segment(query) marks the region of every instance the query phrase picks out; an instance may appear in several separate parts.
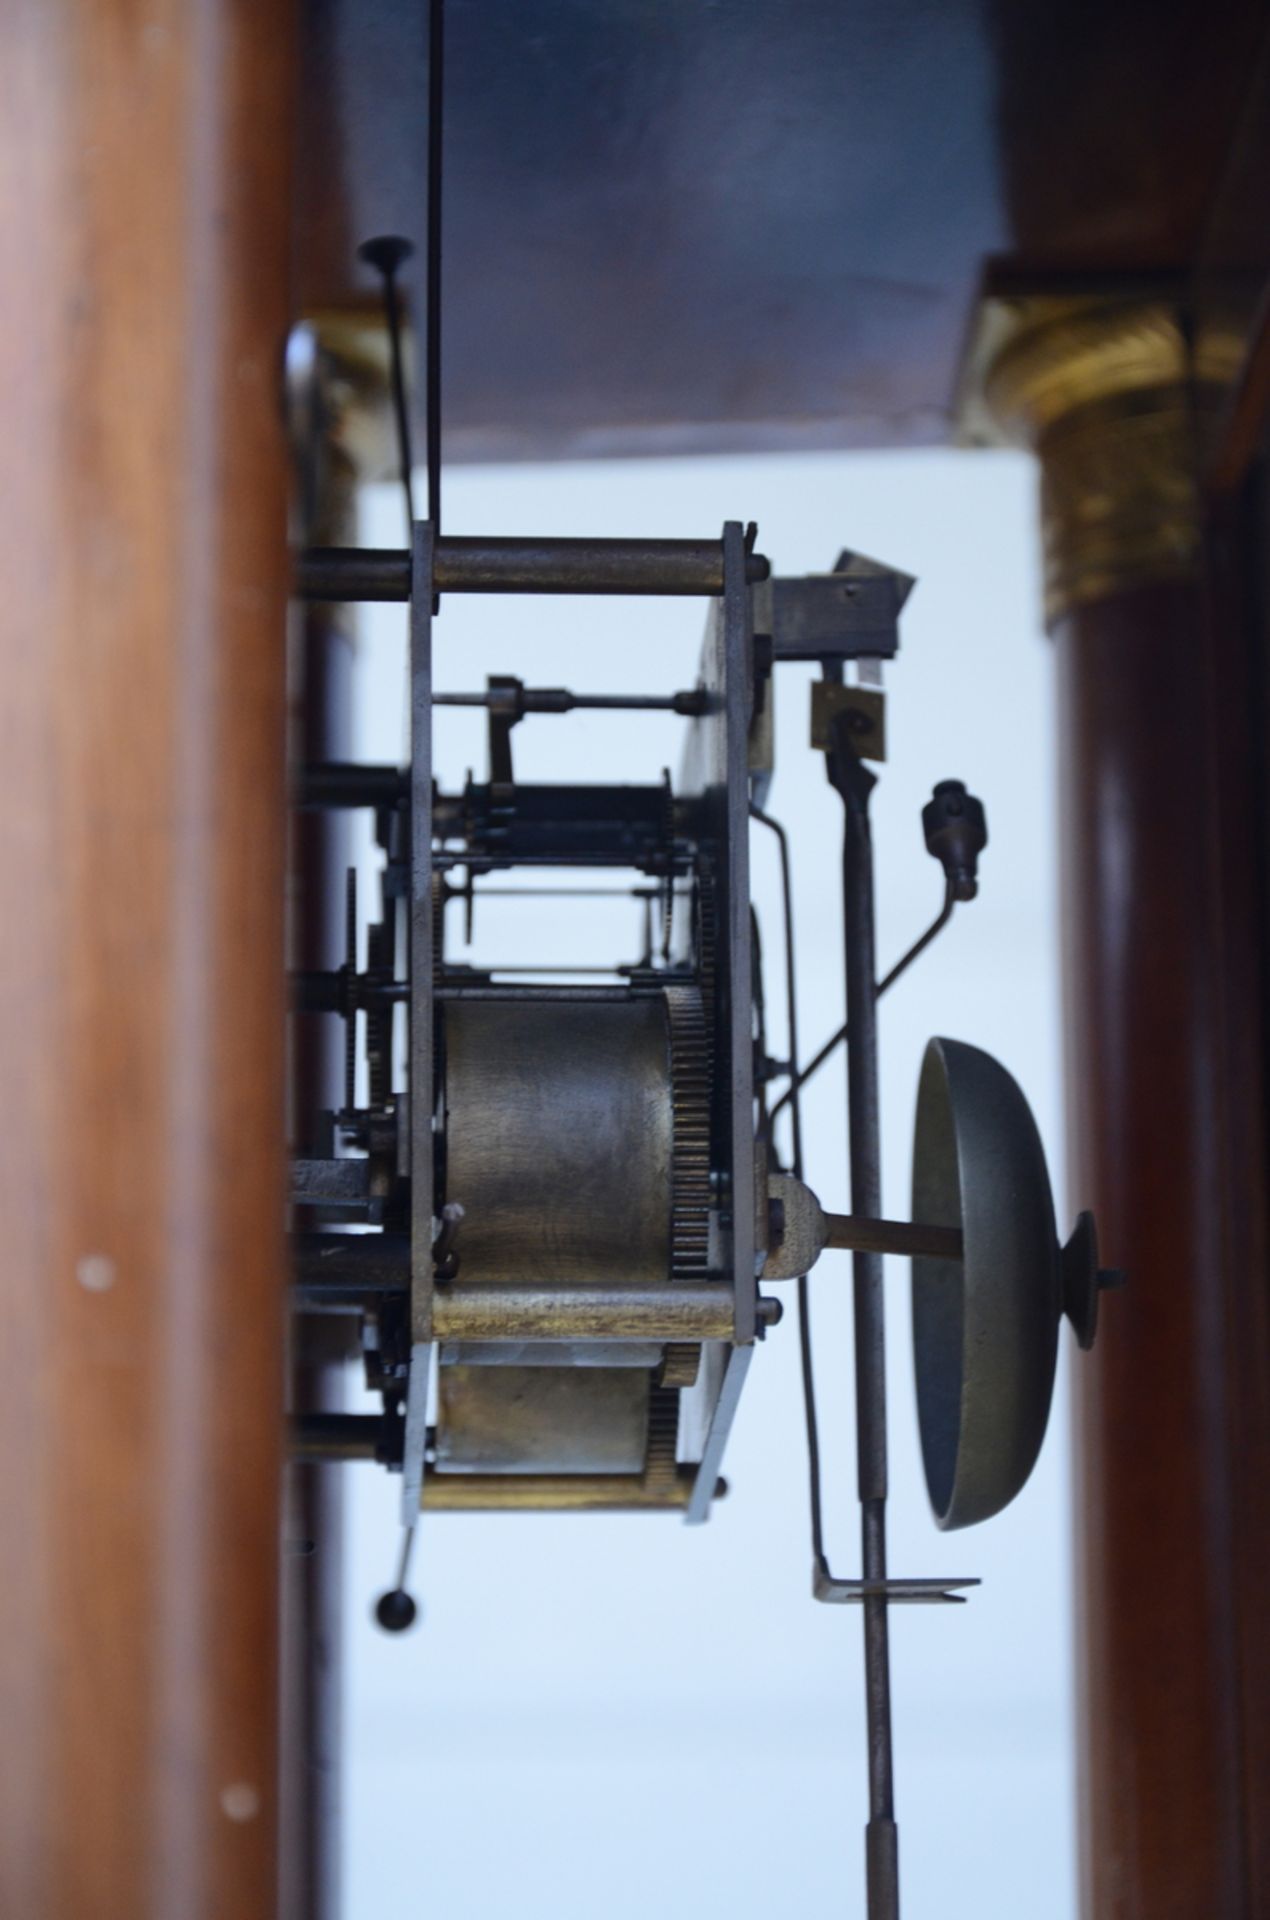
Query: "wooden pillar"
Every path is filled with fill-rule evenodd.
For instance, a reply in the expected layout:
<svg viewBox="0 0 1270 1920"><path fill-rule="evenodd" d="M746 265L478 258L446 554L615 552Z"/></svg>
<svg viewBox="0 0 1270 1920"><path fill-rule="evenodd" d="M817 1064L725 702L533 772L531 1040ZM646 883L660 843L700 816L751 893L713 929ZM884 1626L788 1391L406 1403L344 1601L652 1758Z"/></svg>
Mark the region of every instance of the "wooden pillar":
<svg viewBox="0 0 1270 1920"><path fill-rule="evenodd" d="M1057 652L1070 1204L1096 1209L1104 1258L1129 1270L1129 1286L1106 1311L1096 1351L1075 1361L1079 1783L1082 1907L1086 1920L1249 1920L1270 1911L1263 1828L1270 1668L1266 1657L1270 1350L1267 1337L1262 1045L1253 772L1259 719L1249 693L1243 631L1214 617L1201 494L1195 478L1208 390L1190 363L1179 319L1165 307L1112 300L1016 304L983 388L998 423L1035 445L1041 460L1048 616Z"/></svg>
<svg viewBox="0 0 1270 1920"><path fill-rule="evenodd" d="M0 236L7 292L0 327L0 688L0 1077L7 1103L0 1152L0 1370L0 1729L0 1913L36 1920L273 1920L277 1875L277 1609L283 1373L283 782L287 484L279 376L287 318L293 45L289 0L12 0L0 60Z"/></svg>

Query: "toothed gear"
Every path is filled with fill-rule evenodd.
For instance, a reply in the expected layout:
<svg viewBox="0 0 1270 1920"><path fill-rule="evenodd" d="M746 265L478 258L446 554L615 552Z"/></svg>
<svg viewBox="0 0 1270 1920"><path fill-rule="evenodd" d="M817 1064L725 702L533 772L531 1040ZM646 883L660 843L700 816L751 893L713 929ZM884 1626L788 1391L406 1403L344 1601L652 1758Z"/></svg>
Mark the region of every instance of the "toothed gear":
<svg viewBox="0 0 1270 1920"><path fill-rule="evenodd" d="M695 949L694 958L703 1006L703 1016L707 1035L713 1038L715 1023L716 957L717 947L717 917L714 878L708 867L700 866L697 871L695 894Z"/></svg>
<svg viewBox="0 0 1270 1920"><path fill-rule="evenodd" d="M645 1469L646 1479L653 1482L673 1481L677 1470L679 1391L654 1384L650 1391L647 1451Z"/></svg>
<svg viewBox="0 0 1270 1920"><path fill-rule="evenodd" d="M376 1111L387 1107L392 1098L391 1078L393 1017L391 1007L372 1003L366 1015L366 1052L369 1080L369 1106ZM383 920L370 924L367 934L367 954L366 977L368 990L385 989L392 984L394 963L392 929L390 921Z"/></svg>
<svg viewBox="0 0 1270 1920"><path fill-rule="evenodd" d="M663 829L666 870L661 892L662 925L661 952L663 963L669 962L673 942L675 886L675 802L670 773L667 769L663 773Z"/></svg>
<svg viewBox="0 0 1270 1920"><path fill-rule="evenodd" d="M703 995L697 987L672 986L664 990L669 1028L672 1107L671 1276L674 1281L699 1281L707 1277L709 1261L711 1056ZM696 1378L700 1349L693 1343L673 1343L666 1348L654 1393L692 1385Z"/></svg>
<svg viewBox="0 0 1270 1920"><path fill-rule="evenodd" d="M708 1268L708 1220L710 1205L710 1051L702 994L694 987L672 986L664 990L669 1026L672 1105L671 1278L688 1281L704 1279Z"/></svg>
<svg viewBox="0 0 1270 1920"><path fill-rule="evenodd" d="M691 1343L671 1343L665 1347L662 1360L655 1377L655 1384L660 1387L680 1389L695 1385L700 1366L701 1350L699 1346Z"/></svg>
<svg viewBox="0 0 1270 1920"><path fill-rule="evenodd" d="M449 896L447 878L440 872L433 872L431 886L431 901L433 948L433 968L434 980L439 981L442 975L445 961L445 909Z"/></svg>

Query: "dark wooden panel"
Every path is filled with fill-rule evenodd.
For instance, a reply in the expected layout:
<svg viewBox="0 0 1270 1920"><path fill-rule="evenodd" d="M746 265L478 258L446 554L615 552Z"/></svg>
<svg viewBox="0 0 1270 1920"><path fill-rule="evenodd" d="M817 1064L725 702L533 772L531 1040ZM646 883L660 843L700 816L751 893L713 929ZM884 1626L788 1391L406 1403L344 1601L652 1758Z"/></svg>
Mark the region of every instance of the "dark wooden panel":
<svg viewBox="0 0 1270 1920"><path fill-rule="evenodd" d="M1033 270L1065 265L1094 273L1184 266L1192 259L1223 176L1270 17L1262 0L1091 0L991 0L990 21L997 75L999 163L1014 261Z"/></svg>
<svg viewBox="0 0 1270 1920"><path fill-rule="evenodd" d="M1027 268L1181 268L1189 259L1224 164L1268 14L1256 0L741 0L727 8L697 0L447 0L447 449L453 459L785 446L902 445L947 439L955 371L981 265L988 254ZM356 242L385 228L423 239L426 0L308 0L299 258L304 302L321 306L367 285L354 271Z"/></svg>
<svg viewBox="0 0 1270 1920"><path fill-rule="evenodd" d="M3 1342L0 1349L0 1527L12 1564L0 1587L0 1912L39 1920L273 1920L276 1882L277 1634L282 1352L282 971L285 469L276 386L286 322L293 26L286 0L18 0L6 10L0 77L0 236L8 290L0 336L6 427L0 458L0 887L0 1054L7 1105L0 1159Z"/></svg>
<svg viewBox="0 0 1270 1920"><path fill-rule="evenodd" d="M1208 214L1186 293L1193 316L1197 359L1201 365L1231 364L1228 342L1233 338L1246 342L1246 350L1206 436L1206 477L1210 491L1229 504L1244 492L1252 466L1263 457L1270 407L1270 231L1264 213L1270 185L1270 43L1253 70L1242 112L1233 124L1225 173ZM1244 520L1239 538L1256 544L1259 537Z"/></svg>

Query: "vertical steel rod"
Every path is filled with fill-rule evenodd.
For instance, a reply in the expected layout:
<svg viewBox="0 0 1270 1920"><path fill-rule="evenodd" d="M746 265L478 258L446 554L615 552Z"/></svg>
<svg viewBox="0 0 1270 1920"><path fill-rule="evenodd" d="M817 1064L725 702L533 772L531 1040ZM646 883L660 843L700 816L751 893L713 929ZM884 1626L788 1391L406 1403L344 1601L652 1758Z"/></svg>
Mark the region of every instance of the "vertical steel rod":
<svg viewBox="0 0 1270 1920"><path fill-rule="evenodd" d="M876 1217L881 1207L877 1018L872 851L868 804L875 777L850 747L845 714L838 716L826 769L844 804L843 884L848 1068L849 1171L852 1211ZM887 1571L885 1520L887 1463L884 1311L881 1254L856 1251L853 1258L855 1366L859 1500L861 1504L863 1575L867 1583L885 1583ZM887 1598L874 1592L863 1600L870 1816L866 1833L868 1920L898 1920L898 1834L894 1813Z"/></svg>
<svg viewBox="0 0 1270 1920"><path fill-rule="evenodd" d="M444 62L445 42L444 0L431 0L429 11L427 215L426 310L426 465L429 519L435 541L440 539L442 527L441 470L442 263Z"/></svg>
<svg viewBox="0 0 1270 1920"><path fill-rule="evenodd" d="M403 1527L411 1528L418 1518L424 1466L433 1280L433 1146L430 1123L434 1085L433 1028L434 989L432 823L432 748L431 717L435 531L430 522L420 522L413 529L410 634L411 715L410 754L410 856L408 1069L411 1205L411 1355L407 1388L402 1477L401 1519Z"/></svg>

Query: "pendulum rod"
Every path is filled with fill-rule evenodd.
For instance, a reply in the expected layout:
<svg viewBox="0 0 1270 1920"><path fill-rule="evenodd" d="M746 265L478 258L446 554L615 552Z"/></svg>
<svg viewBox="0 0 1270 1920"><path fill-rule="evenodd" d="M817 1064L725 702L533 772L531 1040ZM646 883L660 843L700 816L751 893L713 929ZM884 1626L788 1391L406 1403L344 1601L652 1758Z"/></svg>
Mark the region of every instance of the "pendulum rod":
<svg viewBox="0 0 1270 1920"><path fill-rule="evenodd" d="M441 466L442 270L444 61L445 45L444 0L430 0L429 17L428 95L426 339L425 385L426 408L425 441L428 511L435 541L442 534Z"/></svg>
<svg viewBox="0 0 1270 1920"><path fill-rule="evenodd" d="M898 1836L894 1813L885 1523L887 1462L884 1313L882 1255L872 1250L853 1254L854 1322L858 1484L862 1523L863 1599L870 1820L866 1832L868 1920L898 1920ZM869 796L876 779L851 746L846 713L836 717L826 761L828 776L844 803L843 883L848 1063L849 1170L852 1211L875 1217L881 1214L879 1095L873 880Z"/></svg>

